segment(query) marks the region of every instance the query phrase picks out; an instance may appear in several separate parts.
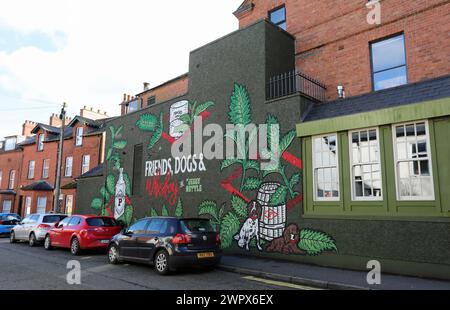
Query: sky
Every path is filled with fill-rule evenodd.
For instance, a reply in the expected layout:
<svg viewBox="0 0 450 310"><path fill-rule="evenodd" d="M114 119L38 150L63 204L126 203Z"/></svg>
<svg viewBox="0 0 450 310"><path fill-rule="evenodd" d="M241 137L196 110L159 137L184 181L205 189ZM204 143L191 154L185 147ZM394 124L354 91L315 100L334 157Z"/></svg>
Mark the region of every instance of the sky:
<svg viewBox="0 0 450 310"><path fill-rule="evenodd" d="M5 136L20 134L24 119L47 123L51 113L59 113L63 101L68 103L68 116L75 116L84 105L108 112L111 116L120 114L119 104L124 93L134 95L142 91L144 81L154 86L188 71L189 52L237 29L239 24L232 13L241 4L242 0L166 0L162 1L150 0L13 0L0 0L0 139Z"/></svg>

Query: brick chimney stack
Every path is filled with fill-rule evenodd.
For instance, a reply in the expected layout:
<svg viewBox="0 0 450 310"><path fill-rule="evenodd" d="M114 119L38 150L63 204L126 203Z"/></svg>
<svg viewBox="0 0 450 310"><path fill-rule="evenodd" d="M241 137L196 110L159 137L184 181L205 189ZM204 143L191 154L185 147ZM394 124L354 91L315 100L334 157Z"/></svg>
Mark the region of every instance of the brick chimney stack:
<svg viewBox="0 0 450 310"><path fill-rule="evenodd" d="M28 137L32 135L31 132L37 124L37 123L32 121L26 120L23 124L22 132L22 136L24 136Z"/></svg>
<svg viewBox="0 0 450 310"><path fill-rule="evenodd" d="M108 118L107 112L101 110L99 109L95 110L91 107L85 106L81 109L80 110L80 116L94 120Z"/></svg>
<svg viewBox="0 0 450 310"><path fill-rule="evenodd" d="M52 126L57 127L61 127L62 123L60 119L59 118L59 114L53 113L50 117L49 121L49 125ZM66 117L65 120L65 125L69 124L72 119L70 117Z"/></svg>

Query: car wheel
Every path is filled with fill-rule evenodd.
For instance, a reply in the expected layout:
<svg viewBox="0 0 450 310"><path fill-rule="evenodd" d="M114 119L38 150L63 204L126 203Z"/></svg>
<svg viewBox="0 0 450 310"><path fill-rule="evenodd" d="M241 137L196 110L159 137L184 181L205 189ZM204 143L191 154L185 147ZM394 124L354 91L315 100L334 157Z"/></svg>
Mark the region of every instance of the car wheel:
<svg viewBox="0 0 450 310"><path fill-rule="evenodd" d="M14 231L11 231L10 236L10 243L15 243L18 241L15 239L15 235Z"/></svg>
<svg viewBox="0 0 450 310"><path fill-rule="evenodd" d="M164 250L162 250L158 252L157 253L154 260L155 270L161 275L166 275L168 274L170 270L169 261L169 257L168 253Z"/></svg>
<svg viewBox="0 0 450 310"><path fill-rule="evenodd" d="M119 251L116 245L113 244L109 246L108 251L108 260L110 264L117 264L120 262L119 257Z"/></svg>
<svg viewBox="0 0 450 310"><path fill-rule="evenodd" d="M29 245L30 247L34 247L37 243L37 241L34 233L31 233L29 237Z"/></svg>
<svg viewBox="0 0 450 310"><path fill-rule="evenodd" d="M51 240L49 235L46 235L44 242L44 247L46 250L50 250L52 249Z"/></svg>
<svg viewBox="0 0 450 310"><path fill-rule="evenodd" d="M81 252L80 244L78 239L77 238L73 238L71 242L71 245L70 250L72 254L72 255L76 256L80 254Z"/></svg>

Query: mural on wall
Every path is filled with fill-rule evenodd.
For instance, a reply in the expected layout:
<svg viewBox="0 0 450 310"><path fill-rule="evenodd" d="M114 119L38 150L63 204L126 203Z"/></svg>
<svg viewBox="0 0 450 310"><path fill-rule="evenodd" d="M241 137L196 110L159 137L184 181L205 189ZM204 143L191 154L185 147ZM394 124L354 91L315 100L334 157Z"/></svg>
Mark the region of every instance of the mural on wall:
<svg viewBox="0 0 450 310"><path fill-rule="evenodd" d="M108 173L106 180L106 184L100 188L100 194L101 198L94 198L91 203L91 208L102 215L107 216L113 216L125 226L129 226L131 223L134 211L132 203L130 199L131 191L131 185L129 176L122 167L121 158L121 151L127 146L127 140L119 139L119 135L123 128L123 124L116 129L113 125L108 128L111 134L111 144L106 156L106 165L105 169Z"/></svg>
<svg viewBox="0 0 450 310"><path fill-rule="evenodd" d="M286 254L307 255L317 255L325 251L337 251L336 243L334 239L326 233L311 229L299 229L296 224L287 224L287 211L291 210L301 203L303 197L296 189L301 184L301 173L297 172L288 176L286 163L300 170L302 166L301 160L287 151L296 137L294 129L280 137L278 157L277 165L273 165L262 171L260 159L255 160L249 159L250 146L257 133L251 131L244 143L238 143L236 133L227 133L226 138L233 140L237 147L237 151L243 159L231 158L223 160L221 164L221 171L231 168L236 167L221 183L222 187L231 194L230 208L225 203L219 206L215 200L204 200L198 207L198 215L209 215L220 232L223 248L230 248L235 241L239 247L248 251L252 248L262 251ZM235 125L249 125L252 121L250 98L245 86L235 83L231 97L228 116L231 123ZM272 133L271 126L279 125L277 118L269 113L266 118L267 132ZM268 133L267 146L271 145L272 136Z"/></svg>

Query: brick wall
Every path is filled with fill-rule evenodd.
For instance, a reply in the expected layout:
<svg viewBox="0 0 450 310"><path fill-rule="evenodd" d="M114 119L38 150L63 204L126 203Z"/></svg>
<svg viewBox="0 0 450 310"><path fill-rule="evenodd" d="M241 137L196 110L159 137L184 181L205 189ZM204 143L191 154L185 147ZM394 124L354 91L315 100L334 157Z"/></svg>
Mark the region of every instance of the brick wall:
<svg viewBox="0 0 450 310"><path fill-rule="evenodd" d="M11 169L16 171L14 186L14 190L17 191L18 189L21 170L22 156L22 151L10 151L0 153L0 169L2 176L0 183L0 190L7 190L9 185L9 177ZM0 213L3 209L3 200L11 200L12 204L11 210L15 210L15 207L18 202L17 196L2 194L0 194Z"/></svg>
<svg viewBox="0 0 450 310"><path fill-rule="evenodd" d="M402 32L405 36L406 52L409 83L449 74L450 70L450 0L381 0L381 25L369 25L365 19L370 10L365 6L368 1L362 0L331 1L325 0L254 0L254 10L238 16L240 27L245 27L263 18L267 18L270 10L284 4L286 8L287 31L296 36L296 65L298 69L322 81L328 88L327 95L328 99L336 99L336 85L345 85L347 97L370 92L372 88L369 42Z"/></svg>

